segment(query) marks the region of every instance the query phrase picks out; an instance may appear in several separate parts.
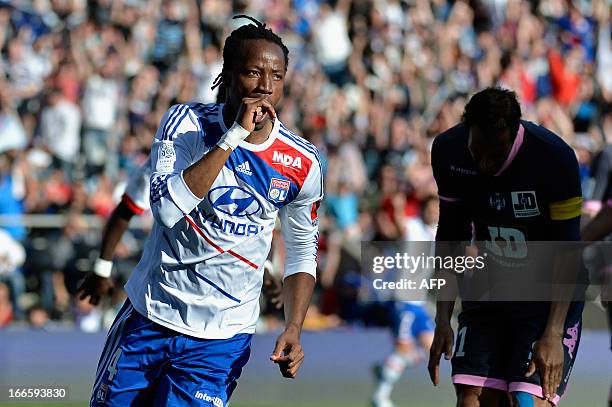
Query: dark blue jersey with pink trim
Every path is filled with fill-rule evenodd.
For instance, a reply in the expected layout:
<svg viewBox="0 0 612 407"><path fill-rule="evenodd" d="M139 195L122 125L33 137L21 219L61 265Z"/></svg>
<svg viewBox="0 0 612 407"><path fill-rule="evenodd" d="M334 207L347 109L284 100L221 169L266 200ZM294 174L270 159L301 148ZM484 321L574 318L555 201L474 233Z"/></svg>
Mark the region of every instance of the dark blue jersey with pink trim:
<svg viewBox="0 0 612 407"><path fill-rule="evenodd" d="M432 167L438 187L441 204L439 225L436 240L441 241L490 241L495 239L534 241L571 241L580 240L579 227L582 199L578 165L574 152L562 139L543 127L527 121L521 121L521 125L508 158L499 172L493 176L485 175L479 172L468 149L468 132L462 123L435 137L432 150Z"/></svg>

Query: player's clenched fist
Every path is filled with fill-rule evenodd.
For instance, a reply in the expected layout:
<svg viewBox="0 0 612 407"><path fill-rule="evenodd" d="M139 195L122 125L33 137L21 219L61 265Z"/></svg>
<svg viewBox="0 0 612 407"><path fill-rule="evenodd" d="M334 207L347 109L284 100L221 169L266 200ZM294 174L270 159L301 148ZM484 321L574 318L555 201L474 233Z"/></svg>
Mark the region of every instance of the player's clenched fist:
<svg viewBox="0 0 612 407"><path fill-rule="evenodd" d="M428 366L429 374L432 382L436 387L439 383L439 364L442 353L445 353L445 360L450 360L452 356L454 339L454 334L449 321L444 323L436 323L436 329L435 327L434 338L430 350L430 356Z"/></svg>
<svg viewBox="0 0 612 407"><path fill-rule="evenodd" d="M242 99L242 103L237 113L236 120L237 123L250 132L254 131L256 124L262 122L268 114L272 119L276 119L276 113L271 103L263 97L257 98L246 97Z"/></svg>
<svg viewBox="0 0 612 407"><path fill-rule="evenodd" d="M294 325L290 325L278 338L273 353L269 359L278 364L282 375L287 378L295 378L298 370L304 360L304 353L300 341L298 329Z"/></svg>
<svg viewBox="0 0 612 407"><path fill-rule="evenodd" d="M89 296L89 302L93 305L97 305L101 298L109 293L114 286L113 279L99 276L94 273L89 273L78 288L77 295L80 300L84 300Z"/></svg>

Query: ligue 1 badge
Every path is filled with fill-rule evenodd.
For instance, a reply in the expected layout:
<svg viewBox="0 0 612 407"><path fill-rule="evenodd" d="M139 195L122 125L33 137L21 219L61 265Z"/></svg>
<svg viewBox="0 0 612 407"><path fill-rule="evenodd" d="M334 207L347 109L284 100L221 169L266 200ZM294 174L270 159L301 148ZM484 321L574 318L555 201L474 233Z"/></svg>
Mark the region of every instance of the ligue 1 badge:
<svg viewBox="0 0 612 407"><path fill-rule="evenodd" d="M275 203L279 203L285 201L290 187L290 181L276 178L272 178L269 188L268 194L268 198Z"/></svg>
<svg viewBox="0 0 612 407"><path fill-rule="evenodd" d="M168 172L173 170L176 159L176 155L172 141L168 141L164 140L161 145L159 149L159 153L157 161L156 170L160 172Z"/></svg>

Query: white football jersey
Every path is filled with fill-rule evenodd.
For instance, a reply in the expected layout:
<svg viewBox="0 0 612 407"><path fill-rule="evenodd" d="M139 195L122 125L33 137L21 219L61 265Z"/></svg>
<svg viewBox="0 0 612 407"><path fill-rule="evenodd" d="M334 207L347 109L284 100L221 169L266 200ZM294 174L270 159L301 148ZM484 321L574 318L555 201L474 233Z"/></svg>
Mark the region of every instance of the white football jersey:
<svg viewBox="0 0 612 407"><path fill-rule="evenodd" d="M125 287L135 309L156 323L185 334L203 338L229 338L239 333L254 333L259 311L259 298L263 276L263 264L269 252L275 220L280 216L282 234L287 245L284 277L302 272L315 276L318 233L317 210L323 195L323 185L321 163L316 148L310 143L291 132L277 118L269 137L264 143L255 145L244 141L232 153L204 198L196 197L187 186L182 175L183 171L210 151L227 130L222 117L223 104L178 104L170 108L157 132L151 153L150 203L155 222L141 259Z"/></svg>

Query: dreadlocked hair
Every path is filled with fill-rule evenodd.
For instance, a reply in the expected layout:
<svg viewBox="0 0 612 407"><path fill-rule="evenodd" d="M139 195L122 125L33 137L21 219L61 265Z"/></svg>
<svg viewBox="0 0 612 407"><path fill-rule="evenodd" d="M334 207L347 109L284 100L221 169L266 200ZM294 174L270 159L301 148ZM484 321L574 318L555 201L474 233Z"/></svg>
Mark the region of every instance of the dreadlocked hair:
<svg viewBox="0 0 612 407"><path fill-rule="evenodd" d="M241 55L243 42L249 40L255 40L262 39L278 45L283 51L285 62L285 70L287 70L289 59L288 55L289 51L282 41L283 40L263 23L252 17L245 15L237 15L232 18L237 19L245 18L253 22L242 26L232 31L226 40L223 49L223 63L222 72L216 77L211 88L213 90L218 87L217 103L222 103L226 101L227 84L234 68Z"/></svg>

